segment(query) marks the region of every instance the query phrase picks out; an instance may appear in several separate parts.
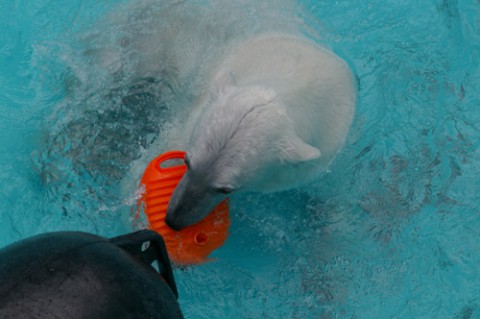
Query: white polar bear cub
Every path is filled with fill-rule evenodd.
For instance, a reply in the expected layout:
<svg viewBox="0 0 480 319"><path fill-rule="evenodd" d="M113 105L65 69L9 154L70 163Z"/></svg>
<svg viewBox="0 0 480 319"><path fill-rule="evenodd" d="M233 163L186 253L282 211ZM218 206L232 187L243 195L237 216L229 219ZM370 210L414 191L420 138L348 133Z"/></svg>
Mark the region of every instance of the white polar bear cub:
<svg viewBox="0 0 480 319"><path fill-rule="evenodd" d="M291 36L267 35L246 42L234 48L214 73L209 91L199 106L197 116L192 116L193 128L188 146L186 162L188 169L172 196L167 213L166 222L171 228L180 229L200 221L221 201L231 192L248 191L268 192L289 189L310 181L325 170L343 144L354 114L355 104L355 91L352 74L346 63L334 54L306 40Z"/></svg>

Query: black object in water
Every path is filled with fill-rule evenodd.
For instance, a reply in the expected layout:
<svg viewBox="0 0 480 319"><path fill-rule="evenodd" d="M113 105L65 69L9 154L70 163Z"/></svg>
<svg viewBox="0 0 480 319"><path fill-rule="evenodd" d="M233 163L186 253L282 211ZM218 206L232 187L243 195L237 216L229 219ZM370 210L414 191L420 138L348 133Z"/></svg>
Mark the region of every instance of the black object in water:
<svg viewBox="0 0 480 319"><path fill-rule="evenodd" d="M0 250L0 318L116 318L183 318L177 301L178 295L171 267L162 238L154 232L146 230L110 239L80 232L59 232L40 235L17 242Z"/></svg>

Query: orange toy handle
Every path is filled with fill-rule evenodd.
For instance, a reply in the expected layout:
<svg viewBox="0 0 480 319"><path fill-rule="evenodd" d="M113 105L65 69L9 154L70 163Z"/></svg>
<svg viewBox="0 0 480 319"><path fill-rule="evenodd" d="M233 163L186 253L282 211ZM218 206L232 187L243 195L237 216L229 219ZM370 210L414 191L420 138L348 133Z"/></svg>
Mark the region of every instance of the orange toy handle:
<svg viewBox="0 0 480 319"><path fill-rule="evenodd" d="M185 159L186 155L186 152L182 151L178 151L177 150L173 151L167 152L160 156L158 156L155 160L155 166L157 170L167 173L167 172L175 170L176 170L184 165L178 165L162 168L161 164L170 160L177 159Z"/></svg>

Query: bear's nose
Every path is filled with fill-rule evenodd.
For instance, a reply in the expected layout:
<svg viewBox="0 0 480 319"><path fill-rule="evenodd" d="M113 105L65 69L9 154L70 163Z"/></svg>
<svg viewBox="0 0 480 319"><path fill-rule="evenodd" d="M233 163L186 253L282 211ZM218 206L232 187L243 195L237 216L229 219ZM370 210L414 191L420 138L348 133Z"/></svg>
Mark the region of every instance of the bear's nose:
<svg viewBox="0 0 480 319"><path fill-rule="evenodd" d="M166 225L172 229L176 231L180 231L183 227L176 221L176 218L174 218L170 215L167 214L165 221Z"/></svg>

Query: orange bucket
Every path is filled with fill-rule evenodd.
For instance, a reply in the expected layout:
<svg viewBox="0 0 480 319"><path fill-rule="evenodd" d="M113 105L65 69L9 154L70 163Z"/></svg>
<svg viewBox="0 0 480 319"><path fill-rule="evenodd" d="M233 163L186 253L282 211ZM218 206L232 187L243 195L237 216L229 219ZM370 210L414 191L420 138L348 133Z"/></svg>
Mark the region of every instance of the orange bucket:
<svg viewBox="0 0 480 319"><path fill-rule="evenodd" d="M141 200L144 204L144 210L148 220L150 229L154 230L162 236L165 242L169 256L175 264L180 265L198 264L208 261L208 255L215 249L221 246L225 241L228 236L228 228L230 224L227 200L222 201L209 215L200 222L196 224L185 228L180 231L176 231L172 229L165 224L166 212L171 195L187 169L185 164L168 167L161 167L162 163L176 159L184 159L186 153L182 151L170 151L159 156L149 163L141 180L141 185L144 185L145 189Z"/></svg>

